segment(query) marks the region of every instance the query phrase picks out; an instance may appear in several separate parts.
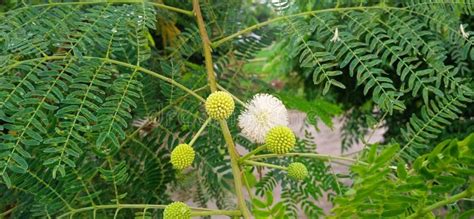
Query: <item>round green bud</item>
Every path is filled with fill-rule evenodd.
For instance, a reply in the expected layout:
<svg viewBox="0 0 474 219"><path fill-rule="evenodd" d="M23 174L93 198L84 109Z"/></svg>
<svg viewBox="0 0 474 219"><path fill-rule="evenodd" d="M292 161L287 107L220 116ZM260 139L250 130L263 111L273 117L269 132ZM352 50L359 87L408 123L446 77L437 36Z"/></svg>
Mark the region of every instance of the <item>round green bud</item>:
<svg viewBox="0 0 474 219"><path fill-rule="evenodd" d="M225 92L221 91L217 91L208 96L208 97L205 103L206 112L212 119L221 120L229 118L229 116L233 113L235 106L234 100L233 99L231 95Z"/></svg>
<svg viewBox="0 0 474 219"><path fill-rule="evenodd" d="M268 150L272 152L273 153L280 154L284 154L290 151L294 148L296 142L296 138L293 132L290 128L283 126L276 126L269 130L266 136L265 140L265 144Z"/></svg>
<svg viewBox="0 0 474 219"><path fill-rule="evenodd" d="M165 207L163 214L164 219L190 219L191 217L191 209L185 204L181 202L174 202L170 204Z"/></svg>
<svg viewBox="0 0 474 219"><path fill-rule="evenodd" d="M305 179L308 175L308 171L305 165L299 162L293 162L295 163L291 163L287 168L287 170L288 176L296 180L301 180Z"/></svg>
<svg viewBox="0 0 474 219"><path fill-rule="evenodd" d="M193 148L187 144L179 144L179 145L175 147L171 153L171 162L174 168L177 169L181 170L191 166L192 163L195 157L195 152Z"/></svg>

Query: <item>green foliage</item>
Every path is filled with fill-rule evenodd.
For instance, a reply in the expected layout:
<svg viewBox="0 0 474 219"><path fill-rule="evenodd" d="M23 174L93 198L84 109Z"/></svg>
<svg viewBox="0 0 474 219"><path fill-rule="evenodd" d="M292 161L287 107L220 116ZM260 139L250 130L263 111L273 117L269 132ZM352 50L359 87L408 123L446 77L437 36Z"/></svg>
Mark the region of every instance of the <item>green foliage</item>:
<svg viewBox="0 0 474 219"><path fill-rule="evenodd" d="M472 20L474 1L407 1L388 3L301 0L265 3L246 1L193 1L201 8L205 27L199 26L190 1L8 1L0 6L0 149L0 217L17 218L136 218L161 218L164 206L176 199L172 191L183 190L200 208L214 202L220 210L235 210L237 206L232 195L238 191L239 168L244 168L244 185L256 190L250 194L250 211L258 218L294 218L302 214L310 218L325 217L323 209L314 201L325 199L336 204L330 215L336 217L427 217L437 215L436 209L447 206L444 210L449 216L465 218L472 216L472 204L466 200L472 196L472 164L474 135L472 131L473 62L474 58ZM318 119L330 127L335 116L345 115L343 151L359 141L376 125L386 125L386 145L373 145L361 151L357 159L337 157L343 161L355 161L348 176L333 172L332 158L315 152L314 136L305 131L305 137L297 140L296 153L310 153L316 157L284 156L265 159L268 165L280 168L269 170L258 167L247 167L236 161L230 145L222 122L212 121L206 127L200 127L207 118L203 103L210 85L206 72L215 73L219 85L237 98L236 103L260 92L277 93L288 109L295 109L306 113L308 123L316 127ZM170 153L179 144L188 143L192 140L196 156L191 168L175 171L170 162ZM227 119L231 140L250 151L258 146L241 136L237 124L237 117L244 107L236 104L235 113ZM292 162L302 162L307 168L310 175L301 181L290 180L284 169ZM212 56L201 53L206 44L205 34L209 34ZM282 79L272 88L261 78ZM191 207L191 211L206 216L213 212ZM353 185L340 183L341 177L352 177ZM280 198L272 193L277 186L283 188Z"/></svg>
<svg viewBox="0 0 474 219"><path fill-rule="evenodd" d="M307 168L309 173L308 177L301 181L296 181L288 176L287 172L276 170L272 170L263 176L256 185L256 194L263 197L268 192L273 191L277 185L282 185L282 191L281 198L286 209L286 216L289 218L299 217L298 216L301 209L307 217L313 218L322 216L324 211L311 200L320 200L323 196L323 191L328 191L333 195L340 194L344 188L344 185L339 183L338 179L331 169L331 167L321 160L305 158L292 157L280 158L276 158L268 159L267 162L283 166L287 166L291 163L296 162L302 162ZM298 139L295 152L309 151L313 151L317 148L313 142L314 138L310 133L306 133L304 139Z"/></svg>
<svg viewBox="0 0 474 219"><path fill-rule="evenodd" d="M343 196L336 198L335 217L347 217L355 214L361 217L399 217L403 218L412 217L433 217L430 207L439 201L447 200L447 195L454 193L464 194L463 190L467 191L464 197L472 196L473 186L472 177L474 173L472 169L473 161L474 134L461 141L455 140L446 140L437 145L432 151L416 158L411 170L407 170L409 166L400 161L397 166L391 166L390 164L396 154L400 152L400 147L396 145L391 145L383 148L379 145L372 145L361 160L367 163L352 166L352 171L355 175L354 184ZM457 212L464 212L463 208L453 204L449 209L448 213L453 215Z"/></svg>
<svg viewBox="0 0 474 219"><path fill-rule="evenodd" d="M468 28L473 4L457 2L410 2L395 4L382 3L367 6L338 2L339 9L332 9L334 3L324 1L320 4L313 4L309 1L302 1L291 7L283 7L284 14L290 15L279 25L290 38L273 47L275 54L283 54L271 58L278 59L278 65L285 61L291 70L296 71L301 83L291 84L297 88L303 85L308 99L317 99L321 94L326 95L342 104L342 108L358 115L357 119L349 116L345 125L345 148L350 146L350 142L356 143L364 136L363 131L374 125L371 117L376 111L375 120L387 120L386 126L390 129L386 135L387 139L396 139L407 144L403 154L407 159L411 159L422 151L429 150L429 143L433 143L448 124L457 124L460 117L472 117L472 112L464 110L472 105L472 66L472 35ZM371 97L372 109L366 110L368 98L350 98L363 96ZM424 115L435 116L434 120L427 120ZM361 122L360 117L371 118L366 122ZM297 13L306 16L290 16ZM441 125L437 120L444 120ZM420 121L419 116L425 118Z"/></svg>
<svg viewBox="0 0 474 219"><path fill-rule="evenodd" d="M293 109L298 110L307 114L307 121L313 126L317 127L317 120L320 119L326 125L332 128L333 126L332 118L341 114L342 112L340 107L327 101L323 99L312 100L310 101L304 98L292 96L288 93L279 93L278 95L279 97L288 109Z"/></svg>
<svg viewBox="0 0 474 219"><path fill-rule="evenodd" d="M253 213L256 218L285 218L284 213L285 215L285 209L284 202L279 202L275 204L273 203L274 201L273 195L270 191L265 194L265 198L266 199L262 200L256 198L252 199L252 201Z"/></svg>

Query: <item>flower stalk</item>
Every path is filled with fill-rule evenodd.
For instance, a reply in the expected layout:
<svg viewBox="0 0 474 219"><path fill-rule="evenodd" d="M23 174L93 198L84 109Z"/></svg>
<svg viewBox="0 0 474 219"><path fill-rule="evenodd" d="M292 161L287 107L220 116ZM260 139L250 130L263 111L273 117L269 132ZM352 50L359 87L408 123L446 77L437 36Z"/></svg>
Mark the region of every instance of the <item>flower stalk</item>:
<svg viewBox="0 0 474 219"><path fill-rule="evenodd" d="M253 150L248 153L239 159L240 162L242 162L248 159L253 155L254 155L258 153L266 148L266 145L262 145Z"/></svg>
<svg viewBox="0 0 474 219"><path fill-rule="evenodd" d="M189 143L190 147L191 146L195 143L198 138L202 133L207 126L211 120L211 119L209 116L206 121L203 124L196 134L194 135L192 139Z"/></svg>
<svg viewBox="0 0 474 219"><path fill-rule="evenodd" d="M235 145L230 132L226 120L219 120L219 122L228 150L231 159L231 167L234 180L235 192L237 197L237 201L240 212L245 219L247 219L251 217L247 207L245 201L242 189L243 185L242 186L241 171L238 162L239 156L235 148ZM205 61L206 70L208 77L208 83L212 93L217 91L217 84L213 68L213 64L211 50L211 42L209 39L201 11L199 0L193 0L193 10L195 14L196 20L198 24L200 34L203 45L203 50Z"/></svg>
<svg viewBox="0 0 474 219"><path fill-rule="evenodd" d="M272 154L256 155L248 159L254 160L270 158L281 157L291 156L315 158L327 161L336 160L347 161L355 163L357 162L362 164L364 165L368 165L367 163L360 161L355 160L351 158L338 156L324 154L310 153L288 153L284 154Z"/></svg>
<svg viewBox="0 0 474 219"><path fill-rule="evenodd" d="M74 215L82 212L91 211L96 211L102 209L164 209L168 206L166 205L142 204L112 204L108 205L96 205L82 208L74 209L62 215L58 216L58 219L63 218L73 218ZM240 211L236 210L221 210L215 209L197 208L191 207L192 212L191 213L192 216L205 216L216 215L237 216L241 216Z"/></svg>
<svg viewBox="0 0 474 219"><path fill-rule="evenodd" d="M217 84L218 89L222 91L224 91L230 94L235 101L241 105L245 107L247 105L244 102L234 95L228 91L223 87L219 84Z"/></svg>
<svg viewBox="0 0 474 219"><path fill-rule="evenodd" d="M244 162L243 160L243 163L249 165L254 166L258 166L267 167L271 168L285 170L286 172L287 168L288 167L285 167L277 165L266 163L254 161L249 160L245 160Z"/></svg>

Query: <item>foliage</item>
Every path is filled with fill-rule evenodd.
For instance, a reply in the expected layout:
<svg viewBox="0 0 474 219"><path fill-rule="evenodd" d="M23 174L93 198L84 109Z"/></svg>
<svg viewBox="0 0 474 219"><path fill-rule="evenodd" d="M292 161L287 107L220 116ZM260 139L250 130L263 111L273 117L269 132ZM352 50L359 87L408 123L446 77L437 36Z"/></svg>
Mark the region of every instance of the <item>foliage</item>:
<svg viewBox="0 0 474 219"><path fill-rule="evenodd" d="M361 160L366 162L352 166L352 170L355 175L354 184L344 195L336 199L337 206L334 210L336 218L351 216L355 214L361 217L402 217L408 215L414 218L423 217L432 217L431 208L433 204L446 199L447 195L454 193L464 194L464 198L471 196L473 191L473 164L474 134L461 141L455 140L446 140L437 145L431 152L424 154L416 159L409 170L407 165L400 161L396 167L389 166L395 155L400 152L400 147L396 145L391 145L377 152L379 145L372 145ZM458 212L463 212L467 210L453 204L450 208L449 214L453 215Z"/></svg>
<svg viewBox="0 0 474 219"><path fill-rule="evenodd" d="M446 214L468 218L472 204L465 200L472 196L472 154L474 138L472 127L473 65L474 53L471 27L474 1L410 1L373 3L344 1L277 1L253 3L249 1L121 1L36 1L7 1L0 9L0 63L0 211L0 217L17 218L53 217L104 218L161 218L166 204L177 201L170 191L191 189L193 201L201 208L191 207L191 215L206 216L217 214L246 216L246 202L242 198L242 181L250 192L250 211L258 217L293 218L302 213L312 219L326 214L314 202L326 198L336 205L330 215L336 217L426 217L441 214L436 209L446 206ZM241 136L237 127L237 116L246 105L242 101L259 92L276 93L288 108L306 112L309 124L316 126L319 119L332 128L332 118L346 114L343 151L363 138L372 127L388 126L386 145L376 144L362 150L356 159L315 153L314 137L308 132L297 141L294 153L278 156L257 151L259 147ZM208 122L204 104L208 91L216 92L216 86L236 98L235 113L226 120ZM196 154L192 167L182 171L173 169L170 160L170 153L178 144L190 143ZM294 181L287 176L285 169L292 162L302 162L310 174L302 181ZM340 183L342 176L333 172L331 164L337 160L351 166L352 186ZM268 86L265 79L279 76L285 86ZM234 142L250 152L242 157L234 151ZM279 185L282 189L281 197L276 197L272 192ZM205 209L209 203L215 203L220 210ZM249 166L243 161L254 161L255 166ZM265 60L265 65L258 66L259 59ZM255 162L257 158L264 159L266 163Z"/></svg>
<svg viewBox="0 0 474 219"><path fill-rule="evenodd" d="M473 41L468 28L472 9L470 3L450 2L411 2L403 5L397 4L390 5L382 3L366 7L339 3L335 13L326 12L334 3L311 4L310 1L303 1L285 9L283 14L305 13L309 10L317 10L308 12L306 17L293 17L285 20L283 26L291 40L281 41L279 46L274 47L278 56L272 58L287 62L291 69L296 72L303 83L294 84L295 88L305 86L307 98L313 99L320 94L325 94L342 104L343 108L360 116L354 117L349 116L345 127L346 133L354 133L346 136L346 142L359 142L350 138L362 139L364 135L360 130L373 126L372 121L361 122L359 117L370 117L374 111L382 111L375 120L386 119L389 130L386 136L388 140L394 138L411 146L405 156L412 159L418 150L426 149L427 145L441 139L429 134L442 132L444 128L453 122L457 125L458 117L471 117L472 99L472 77ZM372 96L371 100L366 98L350 98L354 96ZM371 108L367 111L367 101L373 102ZM430 121L426 119L426 115L437 117ZM383 116L388 113L391 117Z"/></svg>

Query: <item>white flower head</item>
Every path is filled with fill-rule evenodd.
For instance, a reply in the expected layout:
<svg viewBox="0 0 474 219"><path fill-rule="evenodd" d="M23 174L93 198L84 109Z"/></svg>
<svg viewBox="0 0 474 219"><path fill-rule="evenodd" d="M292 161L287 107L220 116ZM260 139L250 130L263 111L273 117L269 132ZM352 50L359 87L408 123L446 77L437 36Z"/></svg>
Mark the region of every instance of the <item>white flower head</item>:
<svg viewBox="0 0 474 219"><path fill-rule="evenodd" d="M264 143L267 132L272 128L276 126L288 126L288 114L287 110L281 101L277 98L271 95L267 94L256 94L250 102L246 106L246 110L242 112L238 119L238 125L242 130L242 134L247 138L256 143Z"/></svg>

